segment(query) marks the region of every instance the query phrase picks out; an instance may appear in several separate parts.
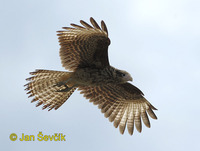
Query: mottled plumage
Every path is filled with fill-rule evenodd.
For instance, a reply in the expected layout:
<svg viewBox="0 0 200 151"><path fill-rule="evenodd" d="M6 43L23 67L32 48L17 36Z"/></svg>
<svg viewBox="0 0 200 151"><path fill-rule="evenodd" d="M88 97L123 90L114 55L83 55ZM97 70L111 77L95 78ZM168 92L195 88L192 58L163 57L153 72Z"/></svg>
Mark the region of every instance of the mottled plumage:
<svg viewBox="0 0 200 151"><path fill-rule="evenodd" d="M108 47L110 44L110 40L108 37L108 30L103 20L100 27L94 19L90 18L91 25L81 20L80 23L84 26L80 26L75 24L71 24L72 27L63 27L64 30L58 31L59 41L61 46L60 53L61 61L64 68L72 72L67 72L47 70L37 70L29 74L34 75L28 79L29 83L25 85L29 95L34 97L32 102L38 101L36 106L43 105L43 109L48 108L49 110L54 109L58 109L71 95L76 89L80 90L82 94L94 104L98 106L101 111L109 121L113 123L116 128L119 127L120 133L123 134L126 126L130 135L133 135L134 125L140 133L142 129L141 119L147 127L150 127L150 123L148 115L155 120L157 118L153 111L157 109L145 99L141 90L129 83L128 81L132 81L132 77L128 72L114 68L115 67L110 66L108 58Z"/></svg>

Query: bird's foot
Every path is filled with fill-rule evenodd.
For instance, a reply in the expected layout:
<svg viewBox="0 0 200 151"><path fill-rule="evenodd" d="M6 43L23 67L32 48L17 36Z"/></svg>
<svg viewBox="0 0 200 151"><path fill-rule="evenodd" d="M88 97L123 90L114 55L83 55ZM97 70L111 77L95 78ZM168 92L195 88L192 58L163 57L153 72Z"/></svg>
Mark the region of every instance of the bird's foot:
<svg viewBox="0 0 200 151"><path fill-rule="evenodd" d="M67 87L64 89L58 90L55 92L68 92L74 87L69 87L65 85Z"/></svg>
<svg viewBox="0 0 200 151"><path fill-rule="evenodd" d="M61 81L63 82L59 82L56 84L52 86L56 87L55 86L61 87L63 84L65 87L69 87L65 84L68 82L64 81Z"/></svg>
<svg viewBox="0 0 200 151"><path fill-rule="evenodd" d="M66 81L62 81L57 83L54 85L53 84L54 88L56 86L60 87L64 85L66 87L68 87L67 84L71 79L72 78L67 79Z"/></svg>
<svg viewBox="0 0 200 151"><path fill-rule="evenodd" d="M59 90L56 90L56 92L66 92L70 91L73 87L72 85L72 87L68 87L67 84L70 80L69 78L68 80L59 82L53 86L55 87L55 86L59 87L63 86L66 87Z"/></svg>

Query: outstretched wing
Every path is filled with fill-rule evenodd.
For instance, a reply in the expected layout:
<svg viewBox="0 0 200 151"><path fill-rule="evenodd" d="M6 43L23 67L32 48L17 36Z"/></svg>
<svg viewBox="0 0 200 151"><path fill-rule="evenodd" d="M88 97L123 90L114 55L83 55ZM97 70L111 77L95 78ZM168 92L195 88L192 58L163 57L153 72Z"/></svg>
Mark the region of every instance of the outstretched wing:
<svg viewBox="0 0 200 151"><path fill-rule="evenodd" d="M156 115L154 114L153 110L158 110L153 106L143 97L143 93L137 88L129 83L124 83L126 84L110 84L99 86L88 86L80 87L79 89L84 95L88 100L89 98L91 103L92 102L99 107L104 114L106 118L109 117L109 122L114 122L114 126L117 128L119 126L120 133L123 134L126 126L130 135L133 135L134 125L135 123L136 128L140 133L142 129L141 118L146 126L150 128L150 122L147 113L148 113L151 118L156 119L157 119Z"/></svg>
<svg viewBox="0 0 200 151"><path fill-rule="evenodd" d="M64 67L69 70L73 71L79 67L84 67L93 66L96 68L104 68L105 66L109 66L108 53L108 47L110 43L110 41L108 37L108 33L107 28L104 22L105 21L101 21L101 29L99 26L93 18L90 18L90 22L92 23L92 26L81 20L80 22L83 26L84 27L74 24L70 25L74 27L63 27L64 31L58 31L59 41L61 46L60 51L60 55L63 67Z"/></svg>

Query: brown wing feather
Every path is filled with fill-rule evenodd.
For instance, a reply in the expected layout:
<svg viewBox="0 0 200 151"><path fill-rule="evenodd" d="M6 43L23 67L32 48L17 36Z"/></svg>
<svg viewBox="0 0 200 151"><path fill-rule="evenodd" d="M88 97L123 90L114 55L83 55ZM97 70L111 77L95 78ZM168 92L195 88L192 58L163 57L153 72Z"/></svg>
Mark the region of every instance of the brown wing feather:
<svg viewBox="0 0 200 151"><path fill-rule="evenodd" d="M93 86L87 87L89 86L80 87L79 89L84 95L88 100L89 98L91 103L92 102L99 107L104 114L107 119L107 116L112 123L113 121L113 123L116 128L119 127L120 133L124 133L125 128L126 126L130 135L134 134L133 133L134 127L134 124L136 128L140 133L142 129L141 119L147 127L150 127L150 124L149 119L147 113L154 119L158 119L152 110L156 110L156 108L152 105L143 97L143 93L136 87L130 84L131 83L126 83L124 84L110 84L97 86L91 87Z"/></svg>
<svg viewBox="0 0 200 151"><path fill-rule="evenodd" d="M92 22L93 27L98 29L101 30L101 29L95 20L91 17L90 20L91 24Z"/></svg>
<svg viewBox="0 0 200 151"><path fill-rule="evenodd" d="M66 30L62 31L58 31L59 41L61 46L60 51L60 55L62 63L62 64L66 69L74 71L75 70L79 67L93 66L99 68L104 68L105 66L109 66L108 53L108 47L110 43L110 41L108 37L107 30L105 23L102 25L102 29L101 29L93 18L90 18L91 24L92 22L93 27L87 23L81 20L80 22L83 26L84 27L74 24L70 24L74 27L62 27Z"/></svg>
<svg viewBox="0 0 200 151"><path fill-rule="evenodd" d="M106 25L104 21L101 21L101 26L102 30L106 32L108 36L108 31Z"/></svg>

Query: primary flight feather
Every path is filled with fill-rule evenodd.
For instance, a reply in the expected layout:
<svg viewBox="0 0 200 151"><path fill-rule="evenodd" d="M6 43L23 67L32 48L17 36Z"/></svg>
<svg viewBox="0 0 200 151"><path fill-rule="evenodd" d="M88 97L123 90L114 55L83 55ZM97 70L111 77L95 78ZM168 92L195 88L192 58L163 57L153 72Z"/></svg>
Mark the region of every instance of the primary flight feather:
<svg viewBox="0 0 200 151"><path fill-rule="evenodd" d="M132 77L128 72L114 68L115 67L110 66L108 56L108 47L110 44L110 40L108 37L108 31L104 21L101 21L101 28L93 18L90 18L91 25L81 20L80 22L82 25L71 24L72 27L63 27L64 30L58 32L60 47L60 56L63 67L72 72L67 72L47 70L37 70L29 74L34 75L28 79L29 83L25 85L29 95L29 97L34 96L32 102L38 101L36 106L43 105L43 109L47 108L50 110L59 108L71 95L76 89L80 90L82 95L98 106L101 111L109 121L113 123L116 128L119 127L120 133L123 134L126 127L127 127L129 134L132 135L134 130L134 125L140 133L142 129L141 119L147 127L150 127L150 123L148 115L155 120L157 118L153 110L158 110L146 100L141 90L129 83L128 81L132 81Z"/></svg>

